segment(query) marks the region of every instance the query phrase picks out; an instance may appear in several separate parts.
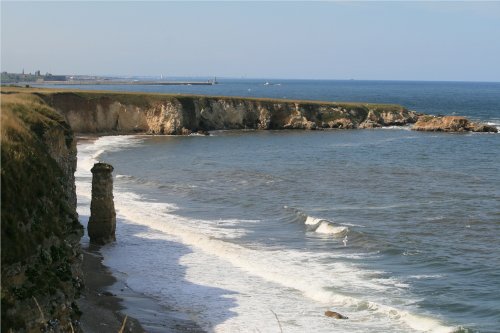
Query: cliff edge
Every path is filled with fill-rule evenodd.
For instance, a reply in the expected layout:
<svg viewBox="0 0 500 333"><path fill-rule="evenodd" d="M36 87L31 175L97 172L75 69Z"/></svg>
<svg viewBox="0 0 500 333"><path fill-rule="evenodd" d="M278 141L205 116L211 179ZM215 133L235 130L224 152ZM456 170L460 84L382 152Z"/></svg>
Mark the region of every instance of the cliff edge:
<svg viewBox="0 0 500 333"><path fill-rule="evenodd" d="M66 332L79 331L77 323L79 311L74 301L78 296L82 286L81 275L81 256L79 243L83 230L77 219L74 173L76 168L76 143L71 129L63 117L34 94L6 94L2 89L1 112L1 275L1 332L38 332L43 331Z"/></svg>

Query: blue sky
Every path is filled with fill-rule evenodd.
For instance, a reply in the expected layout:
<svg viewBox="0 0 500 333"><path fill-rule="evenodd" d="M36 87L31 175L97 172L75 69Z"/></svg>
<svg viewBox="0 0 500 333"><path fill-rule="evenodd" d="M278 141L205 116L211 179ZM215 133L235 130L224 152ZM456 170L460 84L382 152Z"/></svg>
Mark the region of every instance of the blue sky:
<svg viewBox="0 0 500 333"><path fill-rule="evenodd" d="M207 2L1 2L1 71L19 72L24 68L26 72L43 71L58 74L200 76L280 78L418 80L500 81L500 2Z"/></svg>

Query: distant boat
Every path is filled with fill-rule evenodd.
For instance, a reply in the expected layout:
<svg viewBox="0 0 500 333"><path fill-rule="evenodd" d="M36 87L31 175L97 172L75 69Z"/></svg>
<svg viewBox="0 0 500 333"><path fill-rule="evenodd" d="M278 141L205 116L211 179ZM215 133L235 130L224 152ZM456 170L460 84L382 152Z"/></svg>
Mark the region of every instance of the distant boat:
<svg viewBox="0 0 500 333"><path fill-rule="evenodd" d="M266 86L270 85L270 83L266 81L264 84Z"/></svg>

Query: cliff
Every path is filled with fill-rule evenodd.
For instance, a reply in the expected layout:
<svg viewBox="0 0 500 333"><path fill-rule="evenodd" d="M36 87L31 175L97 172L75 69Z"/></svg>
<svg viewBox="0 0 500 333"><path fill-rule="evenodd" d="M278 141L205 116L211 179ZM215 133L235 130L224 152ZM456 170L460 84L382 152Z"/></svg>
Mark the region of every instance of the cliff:
<svg viewBox="0 0 500 333"><path fill-rule="evenodd" d="M38 332L45 331L64 332L79 331L75 321L80 315L74 301L78 296L81 286L81 260L79 242L83 232L77 218L74 173L76 166L76 145L71 128L65 121L64 117L51 108L40 98L32 94L7 94L2 90L1 113L1 267L1 332Z"/></svg>
<svg viewBox="0 0 500 333"><path fill-rule="evenodd" d="M387 126L401 126L417 123L416 130L422 130L496 132L496 128L483 124L469 122L464 118L469 124L456 129L445 124L450 117L437 117L418 114L399 105L387 104L352 103L236 97L158 94L148 93L129 93L121 92L39 89L6 88L12 93L29 93L60 113L76 133L113 134L130 134L137 133L182 135L213 130L236 129L319 129L336 128L340 129L373 128ZM432 126L427 122L434 118ZM441 120L442 125L436 125Z"/></svg>
<svg viewBox="0 0 500 333"><path fill-rule="evenodd" d="M401 106L384 104L343 103L230 97L133 93L93 92L77 91L69 92L47 90L34 93L64 116L75 132L82 133L114 133L118 134L137 133L164 134L188 134L192 132L203 132L211 130L234 129L274 129L369 128L414 123L417 119L417 115Z"/></svg>

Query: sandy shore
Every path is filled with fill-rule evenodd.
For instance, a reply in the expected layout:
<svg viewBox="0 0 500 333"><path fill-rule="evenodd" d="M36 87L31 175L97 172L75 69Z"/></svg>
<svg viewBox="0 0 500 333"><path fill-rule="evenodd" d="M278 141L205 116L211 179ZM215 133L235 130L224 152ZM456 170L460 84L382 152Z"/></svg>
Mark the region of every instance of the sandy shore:
<svg viewBox="0 0 500 333"><path fill-rule="evenodd" d="M85 282L85 289L77 303L82 312L81 321L81 327L84 333L118 332L127 316L124 332L136 333L140 332L163 333L167 332L178 333L184 332L197 333L205 332L185 314L161 305L154 299L133 291L122 281L113 276L107 267L102 264L102 257L97 247L91 245L82 249L84 256L82 265Z"/></svg>

